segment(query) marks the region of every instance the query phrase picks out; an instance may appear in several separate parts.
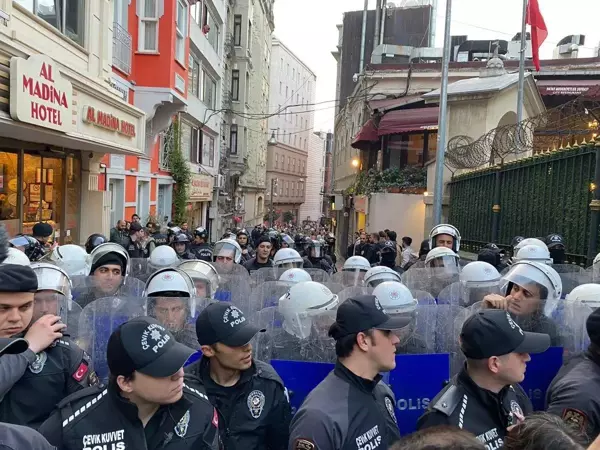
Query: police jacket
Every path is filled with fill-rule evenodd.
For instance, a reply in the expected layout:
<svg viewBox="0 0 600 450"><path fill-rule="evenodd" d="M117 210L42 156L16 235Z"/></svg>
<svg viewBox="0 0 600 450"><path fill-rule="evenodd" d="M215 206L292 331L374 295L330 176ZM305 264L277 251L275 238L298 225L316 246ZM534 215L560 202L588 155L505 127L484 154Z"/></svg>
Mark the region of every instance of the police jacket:
<svg viewBox="0 0 600 450"><path fill-rule="evenodd" d="M390 388L380 381L381 375L374 380L367 380L357 376L338 361L334 369L308 396L293 418L290 428L289 450L385 450L400 438L394 410L395 398Z"/></svg>
<svg viewBox="0 0 600 450"><path fill-rule="evenodd" d="M146 256L145 251L142 245L139 241L132 241L130 238L129 240L126 247L125 248L128 253L130 258L145 258Z"/></svg>
<svg viewBox="0 0 600 450"><path fill-rule="evenodd" d="M0 422L4 422L27 426L37 429L50 415L54 410L57 404L66 397L89 386L98 384L98 378L93 370L89 356L72 341L68 337L64 337L36 355L30 349L20 355L6 355L2 357L3 363L8 363L22 375L12 386L0 401Z"/></svg>
<svg viewBox="0 0 600 450"><path fill-rule="evenodd" d="M291 412L287 392L281 379L270 365L254 359L251 368L242 372L240 379L234 387L223 387L217 384L211 379L209 371L209 360L203 357L199 361L187 367L185 371L195 378L189 380L191 386L194 386L194 379L199 381L204 387L219 416L220 434L225 450L282 450L287 449Z"/></svg>
<svg viewBox="0 0 600 450"><path fill-rule="evenodd" d="M309 260L310 261L314 268L320 269L319 268L323 270L329 274L331 274L332 270L333 270L329 263L325 259L315 258L310 258L309 256Z"/></svg>
<svg viewBox="0 0 600 450"><path fill-rule="evenodd" d="M575 357L562 367L550 385L547 395L548 412L562 417L565 422L580 431L586 434L590 442L600 434L600 355L589 350L582 355Z"/></svg>
<svg viewBox="0 0 600 450"><path fill-rule="evenodd" d="M156 233L152 234L152 238L153 238L156 245L156 246L167 245L168 245L168 236L164 233L158 232L160 233Z"/></svg>
<svg viewBox="0 0 600 450"><path fill-rule="evenodd" d="M417 430L438 425L448 425L458 427L475 435L479 441L485 445L487 449L494 450L502 448L508 426L517 424L517 415L526 416L533 411L532 404L521 387L517 384L504 387L498 394L484 389L475 384L468 374L464 366L460 373L431 401L427 410L419 419L417 423Z"/></svg>
<svg viewBox="0 0 600 450"><path fill-rule="evenodd" d="M116 385L109 383L108 387L96 386L77 393L65 399L58 406L58 410L41 426L40 431L52 445L56 446L61 450L84 450L88 449L109 450L139 449L144 450L219 450L218 419L205 394L197 389L184 385L182 398L174 404L161 406L144 427L138 416L137 406L121 396Z"/></svg>
<svg viewBox="0 0 600 450"><path fill-rule="evenodd" d="M203 243L199 244L191 244L189 251L194 254L196 259L205 261L212 262L213 256L213 252L210 245L207 243Z"/></svg>

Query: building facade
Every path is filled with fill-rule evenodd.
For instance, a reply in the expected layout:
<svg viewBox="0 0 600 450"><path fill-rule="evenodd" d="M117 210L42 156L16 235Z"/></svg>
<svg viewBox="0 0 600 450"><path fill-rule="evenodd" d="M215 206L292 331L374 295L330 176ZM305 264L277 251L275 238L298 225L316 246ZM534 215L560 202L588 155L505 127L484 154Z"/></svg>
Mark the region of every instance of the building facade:
<svg viewBox="0 0 600 450"><path fill-rule="evenodd" d="M226 36L225 67L222 107L225 111L222 127L225 142L220 163L220 172L224 177L219 194L218 206L222 232L226 227L241 226L250 227L263 221L267 161L269 81L270 70L271 36L274 29L273 0L239 0L230 5L231 15L227 19L228 32Z"/></svg>
<svg viewBox="0 0 600 450"><path fill-rule="evenodd" d="M283 212L291 211L296 221L307 220L299 211L306 198L308 161L313 133L315 88L316 84L316 75L290 49L277 39L273 38L271 46L270 98L268 127L270 132L269 143L267 174L267 196L270 195L269 187L272 180L277 179L278 192L274 199L268 199L269 204L274 204L275 209Z"/></svg>
<svg viewBox="0 0 600 450"><path fill-rule="evenodd" d="M108 233L110 226L110 197L105 186L103 160L106 155L124 158L144 156L146 146L145 115L143 110L130 104L112 81L112 46L107 44L113 41L113 2L105 0L74 4L61 0L49 6L35 2L1 0L0 5L0 75L2 79L0 94L0 220L12 236L18 232L30 233L35 222L46 221L55 226L54 240L59 243L83 243L88 235L95 232Z"/></svg>
<svg viewBox="0 0 600 450"><path fill-rule="evenodd" d="M325 163L326 151L327 133L321 132L313 132L310 136L307 162L306 189L306 193L304 202L300 207L300 222L307 221L320 221L323 214L322 210L324 186L326 167Z"/></svg>

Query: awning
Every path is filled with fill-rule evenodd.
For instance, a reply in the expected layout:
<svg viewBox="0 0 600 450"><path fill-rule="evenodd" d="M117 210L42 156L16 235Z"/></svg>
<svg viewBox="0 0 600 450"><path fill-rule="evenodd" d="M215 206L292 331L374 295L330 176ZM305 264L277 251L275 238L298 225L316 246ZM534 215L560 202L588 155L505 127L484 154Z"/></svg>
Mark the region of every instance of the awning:
<svg viewBox="0 0 600 450"><path fill-rule="evenodd" d="M587 80L550 79L536 81L537 85L541 95L563 95L578 96L586 93L593 87L600 85L600 80L589 79Z"/></svg>
<svg viewBox="0 0 600 450"><path fill-rule="evenodd" d="M378 133L379 136L416 131L437 130L439 113L439 107L430 107L426 108L422 108L399 110L389 112L383 116L379 124Z"/></svg>
<svg viewBox="0 0 600 450"><path fill-rule="evenodd" d="M398 98L385 99L377 100L372 100L368 102L369 108L373 111L377 109L378 111L382 112L402 106L409 104L415 103L423 100L421 94L411 95Z"/></svg>
<svg viewBox="0 0 600 450"><path fill-rule="evenodd" d="M369 119L363 126L358 133L351 143L351 147L362 150L370 150L373 143L379 142L378 130L374 123L372 119Z"/></svg>

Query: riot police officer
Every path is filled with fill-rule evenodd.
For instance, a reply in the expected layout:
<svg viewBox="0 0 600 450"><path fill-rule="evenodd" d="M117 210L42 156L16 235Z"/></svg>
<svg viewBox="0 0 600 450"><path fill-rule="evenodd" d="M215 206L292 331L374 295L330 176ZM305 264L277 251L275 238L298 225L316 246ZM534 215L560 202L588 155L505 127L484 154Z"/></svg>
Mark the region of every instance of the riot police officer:
<svg viewBox="0 0 600 450"><path fill-rule="evenodd" d="M108 240L104 235L97 233L95 233L90 235L87 239L85 244L85 248L87 253L90 254L94 248L101 244L108 242Z"/></svg>
<svg viewBox="0 0 600 450"><path fill-rule="evenodd" d="M333 268L324 258L324 250L321 241L309 239L307 242L308 259L314 268L319 268L330 274L333 272Z"/></svg>
<svg viewBox="0 0 600 450"><path fill-rule="evenodd" d="M429 235L430 250L432 250L437 247L445 247L450 249L454 252L458 254L460 247L461 237L457 228L448 224L441 224L432 228Z"/></svg>
<svg viewBox="0 0 600 450"><path fill-rule="evenodd" d="M56 404L69 395L91 385L98 384L98 379L93 370L89 356L72 341L68 337L65 333L66 324L62 323L58 312L66 313L66 307L62 311L56 306L62 302L57 297L55 302L48 301L47 294L68 289L69 284L68 277L58 268L45 264L41 265L36 274L31 267L6 264L0 266L0 338L17 338L24 337L29 343L29 349L22 354L3 357L2 366L9 370L2 377L0 385L0 421L38 428L54 409ZM39 319L33 320L37 301L47 303L38 307ZM62 296L63 306L71 299L60 294L56 297ZM44 311L52 302L54 307ZM71 292L65 292L69 297ZM36 295L40 296L36 301Z"/></svg>
<svg viewBox="0 0 600 450"><path fill-rule="evenodd" d="M196 292L194 283L188 274L180 269L172 268L165 268L156 272L149 277L144 290L144 296L148 297L147 307L148 315L155 318L172 333L177 341L195 350L199 349L193 322L196 316Z"/></svg>
<svg viewBox="0 0 600 450"><path fill-rule="evenodd" d="M32 262L40 260L45 254L45 249L39 241L34 238L30 236L24 235L19 235L9 241L9 245L23 252L29 259Z"/></svg>
<svg viewBox="0 0 600 450"><path fill-rule="evenodd" d="M584 354L573 358L562 367L552 382L547 392L548 412L562 417L565 422L589 438L591 443L600 433L600 308L596 308L588 317L586 323L587 333L591 342ZM596 293L596 304L598 298Z"/></svg>
<svg viewBox="0 0 600 450"><path fill-rule="evenodd" d="M195 257L195 259L204 260L202 261L212 262L213 257L213 253L210 245L208 242L208 233L206 229L202 227L199 227L194 230L194 240L191 245L189 250Z"/></svg>
<svg viewBox="0 0 600 450"><path fill-rule="evenodd" d="M163 233L159 225L155 223L147 223L147 227L156 247L167 245L169 244L167 234Z"/></svg>
<svg viewBox="0 0 600 450"><path fill-rule="evenodd" d="M203 355L199 361L186 367L186 372L198 381L189 380L192 387L198 384L204 387L211 402L217 410L222 440L226 449L283 450L287 448L289 424L291 414L287 391L280 377L269 364L253 359L251 341L261 330L250 323L241 310L228 302L217 302L208 305L199 315L196 324L196 331Z"/></svg>
<svg viewBox="0 0 600 450"><path fill-rule="evenodd" d="M379 284L386 281L395 281L400 282L401 278L399 274L394 270L384 266L377 266L370 269L365 273L363 281L364 285L368 287L375 287Z"/></svg>
<svg viewBox="0 0 600 450"><path fill-rule="evenodd" d="M236 233L236 239L242 250L242 263L249 260L254 257L254 253L249 243L249 234L244 228Z"/></svg>
<svg viewBox="0 0 600 450"><path fill-rule="evenodd" d="M494 310L483 310L475 313L466 320L461 330L460 339L461 349L467 360L465 365L458 375L431 401L427 410L418 421L417 428L421 429L438 425L449 425L459 427L475 435L487 448L494 449L502 448L508 427L516 424L533 411L531 402L519 384L523 381L527 362L531 359L529 354L543 352L550 347L550 338L547 334L524 332L506 311Z"/></svg>
<svg viewBox="0 0 600 450"><path fill-rule="evenodd" d="M293 418L290 428L290 439L288 449L293 450L355 450L359 448L388 448L400 437L394 410L395 398L390 388L382 382L380 372L392 371L396 367L395 352L399 339L392 331L406 326L406 318L393 318L386 314L374 295L365 295L347 298L337 309L336 320L329 330L329 334L335 341L337 360L334 370L309 394ZM358 367L361 371L360 375L356 373Z"/></svg>
<svg viewBox="0 0 600 450"><path fill-rule="evenodd" d="M193 281L196 291L196 297L199 299L214 299L219 286L219 281L220 281L218 273L212 264L208 262L200 260L187 260L180 263L177 268L188 274Z"/></svg>
<svg viewBox="0 0 600 450"><path fill-rule="evenodd" d="M219 449L218 418L206 395L199 386L192 388L184 382L183 365L195 351L175 341L172 334L155 320L149 317L138 317L122 324L109 338L106 354L110 375L108 385L86 389L63 400L56 411L42 426L40 431L50 443L63 450L76 450L87 448L168 450Z"/></svg>
<svg viewBox="0 0 600 450"><path fill-rule="evenodd" d="M190 240L186 234L182 232L174 238L171 245L175 250L179 258L183 260L196 259L194 255L188 250L190 244Z"/></svg>

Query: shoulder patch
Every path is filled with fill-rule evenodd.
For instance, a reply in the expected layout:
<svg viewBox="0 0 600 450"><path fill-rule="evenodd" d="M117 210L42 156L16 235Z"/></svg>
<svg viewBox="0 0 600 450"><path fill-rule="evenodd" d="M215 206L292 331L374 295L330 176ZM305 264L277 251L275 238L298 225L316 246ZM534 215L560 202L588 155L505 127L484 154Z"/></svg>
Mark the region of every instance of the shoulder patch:
<svg viewBox="0 0 600 450"><path fill-rule="evenodd" d="M448 386L446 390L433 405L433 409L434 409L448 416L452 414L461 401L461 394L460 390L457 386L452 384Z"/></svg>
<svg viewBox="0 0 600 450"><path fill-rule="evenodd" d="M207 395L194 388L190 387L189 385L184 383L184 388L189 392L195 395L196 396L201 398L207 401L209 401Z"/></svg>
<svg viewBox="0 0 600 450"><path fill-rule="evenodd" d="M63 421L62 426L63 428L73 421L87 410L100 401L107 393L107 389L104 389L102 392L75 411L65 419Z"/></svg>
<svg viewBox="0 0 600 450"><path fill-rule="evenodd" d="M296 440L295 438L292 448L294 450L315 450L316 447L313 441L309 439L305 438L297 438Z"/></svg>
<svg viewBox="0 0 600 450"><path fill-rule="evenodd" d="M563 410L562 418L565 423L574 429L582 432L584 431L588 421L587 415L583 412L576 409L568 408Z"/></svg>

